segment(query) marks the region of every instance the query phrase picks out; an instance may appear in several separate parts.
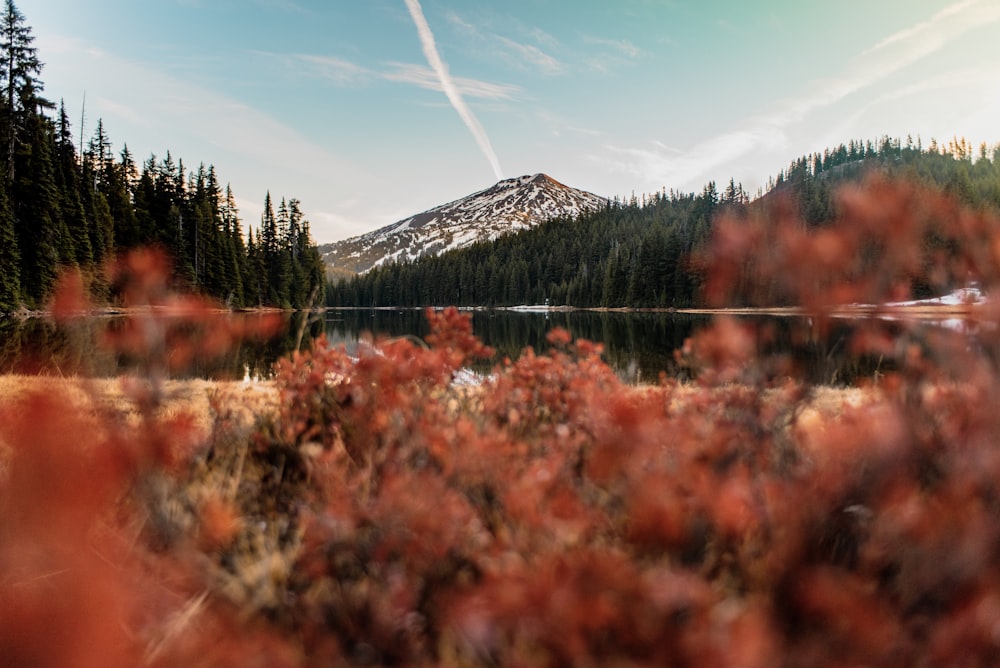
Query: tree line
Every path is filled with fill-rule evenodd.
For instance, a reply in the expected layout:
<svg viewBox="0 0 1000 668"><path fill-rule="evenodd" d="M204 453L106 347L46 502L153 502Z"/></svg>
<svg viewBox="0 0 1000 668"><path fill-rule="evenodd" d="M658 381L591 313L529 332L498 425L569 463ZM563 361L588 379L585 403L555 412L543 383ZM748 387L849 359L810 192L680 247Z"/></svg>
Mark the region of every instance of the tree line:
<svg viewBox="0 0 1000 668"><path fill-rule="evenodd" d="M245 237L231 187L223 187L213 166L201 165L191 172L168 151L162 160L153 154L139 166L126 145L116 156L102 120L85 146L81 135L78 148L64 103L57 106L42 95L41 66L31 29L12 0L5 1L0 21L0 149L0 313L45 305L59 270L75 266L91 277L96 298L114 301L115 296L101 278L100 266L119 253L134 247L156 245L166 250L173 260L178 285L219 299L232 307L274 306L299 308L321 303L324 284L323 262L297 199L281 200L276 208L268 192L260 225Z"/></svg>
<svg viewBox="0 0 1000 668"><path fill-rule="evenodd" d="M806 225L821 225L835 216L835 190L843 183L856 181L874 169L948 191L965 205L1000 208L1000 145L972 147L967 140L956 138L944 144L885 138L875 141L855 141L796 159L753 198L733 179L721 190L711 181L698 194L665 191L624 200L614 199L604 209L579 216L553 220L525 231L436 256L426 256L409 263L392 264L327 285L327 305L331 307L435 306L511 306L521 304L542 304L584 307L682 308L699 306L702 277L694 258L710 239L713 217L724 211L741 214L766 205L769 198L790 196Z"/></svg>

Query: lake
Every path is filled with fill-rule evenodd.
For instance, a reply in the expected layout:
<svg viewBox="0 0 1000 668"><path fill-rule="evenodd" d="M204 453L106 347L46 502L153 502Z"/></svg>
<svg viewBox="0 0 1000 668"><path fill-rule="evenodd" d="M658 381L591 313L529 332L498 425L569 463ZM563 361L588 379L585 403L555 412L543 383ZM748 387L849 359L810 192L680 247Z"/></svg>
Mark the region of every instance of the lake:
<svg viewBox="0 0 1000 668"><path fill-rule="evenodd" d="M497 350L497 358L478 369L485 371L505 357L515 359L528 345L537 351L547 351L546 334L557 326L567 329L573 336L604 344L606 362L628 382L655 382L661 372L673 377L686 374L675 362L674 353L690 335L710 323L710 316L669 313L634 312L473 310L473 331L488 345ZM325 332L330 342L353 348L360 339L372 333L381 336L425 336L429 329L422 309L343 309L314 314L285 313L282 333L268 341L244 341L218 359L196 361L184 376L229 379L268 377L271 364L297 347L310 346L310 341ZM72 327L58 327L48 318L0 319L0 373L18 372L69 375L113 376L142 362L108 352L99 344L104 335L122 327L125 321L122 316L85 318ZM889 369L886 360L852 358L846 349L853 325L848 321L835 322L822 334L808 319L754 317L747 319L767 332L760 350L780 357L793 374L816 383L843 382ZM219 315L219 317L242 318L261 317L254 314Z"/></svg>

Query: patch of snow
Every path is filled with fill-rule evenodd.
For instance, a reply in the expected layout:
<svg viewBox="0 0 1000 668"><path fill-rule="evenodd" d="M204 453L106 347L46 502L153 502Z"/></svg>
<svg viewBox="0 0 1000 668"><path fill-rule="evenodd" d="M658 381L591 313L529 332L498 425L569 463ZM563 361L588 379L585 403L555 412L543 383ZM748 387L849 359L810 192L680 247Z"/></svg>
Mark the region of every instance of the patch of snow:
<svg viewBox="0 0 1000 668"><path fill-rule="evenodd" d="M986 301L986 297L980 288L975 285L957 289L946 295L939 297L920 300L913 300L897 302L892 302L885 305L891 307L914 306L948 305L953 306L977 304L981 304Z"/></svg>
<svg viewBox="0 0 1000 668"><path fill-rule="evenodd" d="M528 313L546 313L552 311L553 307L546 305L517 305L515 306L507 307L506 310Z"/></svg>
<svg viewBox="0 0 1000 668"><path fill-rule="evenodd" d="M462 368L455 371L452 380L452 385L459 386L479 386L487 379L482 375L468 368Z"/></svg>
<svg viewBox="0 0 1000 668"><path fill-rule="evenodd" d="M323 249L324 260L333 266L356 267L362 271L394 261L461 248L481 240L492 240L513 232L529 228L546 220L564 216L571 217L606 205L607 200L590 193L569 188L540 174L503 180L491 187L372 232L328 246Z"/></svg>

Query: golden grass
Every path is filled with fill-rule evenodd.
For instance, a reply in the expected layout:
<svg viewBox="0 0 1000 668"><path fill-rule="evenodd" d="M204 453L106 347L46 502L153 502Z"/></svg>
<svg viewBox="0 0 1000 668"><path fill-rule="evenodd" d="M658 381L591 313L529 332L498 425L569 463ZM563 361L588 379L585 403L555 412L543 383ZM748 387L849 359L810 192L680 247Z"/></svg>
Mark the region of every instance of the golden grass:
<svg viewBox="0 0 1000 668"><path fill-rule="evenodd" d="M69 402L68 410L80 411L84 414L113 413L130 422L139 418L139 412L134 397L145 381L133 377L95 378L16 375L0 375L0 405L15 402L32 394L60 392ZM193 415L200 430L207 434L213 423L212 397L217 396L220 403L233 412L233 416L241 422L252 424L256 416L272 408L277 400L277 392L270 382L218 381L191 379L164 381L162 389L162 401L157 412L161 418L183 413Z"/></svg>

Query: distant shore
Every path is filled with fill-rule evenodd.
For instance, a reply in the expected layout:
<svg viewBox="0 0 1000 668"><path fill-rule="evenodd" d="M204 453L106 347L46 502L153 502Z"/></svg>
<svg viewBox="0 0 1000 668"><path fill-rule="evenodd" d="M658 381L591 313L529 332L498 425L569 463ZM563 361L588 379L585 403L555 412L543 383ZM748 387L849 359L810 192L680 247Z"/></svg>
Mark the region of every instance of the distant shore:
<svg viewBox="0 0 1000 668"><path fill-rule="evenodd" d="M964 318L985 315L982 303L957 304L914 302L882 305L862 304L838 305L811 309L797 306L777 307L721 307L717 308L699 307L684 308L664 307L585 307L561 305L473 306L457 307L461 311L503 311L529 313L556 313L579 312L614 313L649 313L699 315L767 316L782 317L812 317L821 315L845 318L906 318L921 319ZM221 314L259 314L304 312L319 313L342 310L353 311L387 311L437 309L447 308L442 306L332 306L307 309L283 309L275 307L251 307L229 308L220 306L211 311ZM69 317L117 317L152 314L169 315L183 315L185 310L166 305L153 305L140 307L100 307L72 313ZM21 308L12 312L0 314L0 319L6 318L21 319L51 317L53 313L47 309L31 309Z"/></svg>
<svg viewBox="0 0 1000 668"><path fill-rule="evenodd" d="M116 317L151 314L170 315L182 315L188 312L187 308L168 305L149 305L136 307L122 307L106 306L77 311L67 314L66 317L88 317L92 318L105 317ZM209 311L220 314L255 314L309 312L323 312L327 308L301 309L282 309L274 307L251 307L229 308L220 306ZM17 319L52 317L51 309L28 309L23 307L11 312L0 312L0 319L7 317Z"/></svg>
<svg viewBox="0 0 1000 668"><path fill-rule="evenodd" d="M985 314L981 304L944 304L908 303L902 304L871 305L867 304L833 306L811 309L800 307L747 307L693 308L598 307L549 306L543 305L504 307L470 307L466 310L498 310L518 312L570 312L577 311L619 313L657 313L699 315L712 315L798 317L824 316L850 318L870 317L881 318L925 318L929 319L967 317Z"/></svg>

